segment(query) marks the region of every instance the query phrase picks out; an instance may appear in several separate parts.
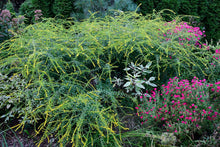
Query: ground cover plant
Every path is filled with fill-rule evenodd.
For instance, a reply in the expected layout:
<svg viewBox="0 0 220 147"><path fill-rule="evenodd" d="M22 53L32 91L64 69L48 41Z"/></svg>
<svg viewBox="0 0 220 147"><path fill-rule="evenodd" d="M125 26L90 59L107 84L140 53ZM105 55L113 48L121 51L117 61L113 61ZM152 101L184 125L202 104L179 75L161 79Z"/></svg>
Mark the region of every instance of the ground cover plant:
<svg viewBox="0 0 220 147"><path fill-rule="evenodd" d="M28 125L32 125L35 135L41 134L41 138L37 144L39 146L47 138L50 142L51 137L57 140L59 146L65 146L70 144L74 146L122 146L124 138L129 138L128 135L121 133L127 131L127 129L120 120L120 115L126 115L126 111L133 101L137 103L137 99L131 95L126 94L124 88L119 86L114 88L112 82L114 77L123 78L127 73L123 69L128 67L133 61L133 67L140 68L144 65L153 72L145 78L150 80L148 82L155 80L156 84L160 88L161 83L166 83L169 78L176 76L187 79L197 76L201 78L208 77L207 81L213 78L209 75L215 73L216 69L210 70L212 61L219 67L219 59L213 58L213 53L218 55L219 51L215 47L209 48L205 45L201 43L200 38L204 37L204 33L199 28L191 26L185 22L180 21L178 17L173 21L169 22L165 22L159 13L147 16L143 16L134 12L129 12L115 11L113 16L107 16L103 18L98 18L93 15L89 18L82 22L74 21L66 21L54 19L44 19L40 22L28 26L20 33L13 38L1 44L0 48L1 94L1 98L5 100L0 109L5 114L1 121L8 123L14 116L20 121L11 128L21 131ZM149 142L151 138L142 132L140 136ZM217 91L211 95L218 97ZM35 15L40 15L39 9ZM159 136L158 138L164 142L166 142ZM148 63L152 63L151 67Z"/></svg>
<svg viewBox="0 0 220 147"><path fill-rule="evenodd" d="M175 77L168 82L167 85L162 85L162 89L160 90L155 89L150 93L151 97L146 97L145 95L140 97L143 103L136 107L139 113L138 114L143 121L143 123L154 126L159 127L170 133L176 134L180 138L184 138L184 135L189 135L193 140L197 137L201 136L206 132L211 134L215 128L219 125L219 119L220 115L219 106L214 104L219 103L220 89L220 82L212 83L207 83L205 79L200 81L198 78L194 77L190 83L188 80L180 80Z"/></svg>

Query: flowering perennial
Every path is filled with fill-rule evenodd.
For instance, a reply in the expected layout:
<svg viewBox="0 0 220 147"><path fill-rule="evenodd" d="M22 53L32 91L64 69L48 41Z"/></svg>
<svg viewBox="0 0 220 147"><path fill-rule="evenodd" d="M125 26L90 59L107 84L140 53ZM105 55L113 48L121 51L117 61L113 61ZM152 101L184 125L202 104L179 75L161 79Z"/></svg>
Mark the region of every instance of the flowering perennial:
<svg viewBox="0 0 220 147"><path fill-rule="evenodd" d="M154 125L158 127L162 127L165 131L176 133L189 133L189 132L193 133L196 131L200 130L203 125L208 123L208 124L216 122L220 118L220 114L218 109L213 106L212 101L217 99L216 103L219 102L220 97L215 97L213 98L209 96L213 93L215 93L214 97L215 96L219 96L220 92L220 81L213 84L206 82L206 79L200 81L198 78L194 77L190 83L188 80L184 80L178 81L180 80L176 77L168 81L167 85L162 85L162 90L158 90L155 88L151 93L149 98L144 95L142 98L143 103L136 107L137 111L138 111L137 115L142 119L142 124L145 123L149 125Z"/></svg>

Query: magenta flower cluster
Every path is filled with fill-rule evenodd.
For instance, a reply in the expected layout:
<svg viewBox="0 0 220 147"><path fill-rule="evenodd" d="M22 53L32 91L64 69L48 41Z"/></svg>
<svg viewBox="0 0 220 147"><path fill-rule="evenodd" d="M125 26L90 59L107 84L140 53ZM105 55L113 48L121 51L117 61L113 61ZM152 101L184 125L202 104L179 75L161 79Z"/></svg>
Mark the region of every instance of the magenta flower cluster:
<svg viewBox="0 0 220 147"><path fill-rule="evenodd" d="M215 55L214 53L213 58L218 61L216 61L218 65L219 63L220 65L220 49L216 49L215 51ZM217 65L212 62L211 65L213 65L215 67Z"/></svg>
<svg viewBox="0 0 220 147"><path fill-rule="evenodd" d="M172 36L179 36L179 37L175 39L178 39L179 44L185 47L185 45L189 46L194 45L200 47L198 48L202 48L202 45L198 42L202 39L200 38L206 37L205 32L206 31L201 31L199 27L194 27L189 25L185 22L177 23L176 20L175 20L171 21L171 22L164 24L169 26L175 29L173 29L168 30L166 33L163 33L163 36L167 42L168 41L172 39L170 38L175 38ZM203 45L205 45L204 43Z"/></svg>
<svg viewBox="0 0 220 147"><path fill-rule="evenodd" d="M210 93L220 93L220 81L213 84L207 83L205 79L200 81L198 78L194 77L190 83L188 80L180 80L176 77L170 80L166 85L162 85L162 90L160 91L155 88L150 94L151 97L147 97L146 94L140 97L143 103L136 107L137 111L138 111L137 115L142 119L142 124L145 123L148 125L152 125L153 124L161 127L165 130L169 132L180 133L185 133L194 132L202 128L205 122L209 122L213 123L220 118L219 110L215 108L211 101L210 97Z"/></svg>

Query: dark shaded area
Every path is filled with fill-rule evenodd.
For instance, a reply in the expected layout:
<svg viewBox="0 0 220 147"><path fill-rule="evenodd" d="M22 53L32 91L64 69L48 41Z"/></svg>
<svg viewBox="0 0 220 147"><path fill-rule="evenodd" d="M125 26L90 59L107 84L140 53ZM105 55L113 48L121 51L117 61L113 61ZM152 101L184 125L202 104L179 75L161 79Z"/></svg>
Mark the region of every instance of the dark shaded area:
<svg viewBox="0 0 220 147"><path fill-rule="evenodd" d="M0 3L0 12L2 10L4 6L7 2L7 0L1 0Z"/></svg>
<svg viewBox="0 0 220 147"><path fill-rule="evenodd" d="M17 12L18 14L20 6L25 0L9 0L12 2L15 12Z"/></svg>
<svg viewBox="0 0 220 147"><path fill-rule="evenodd" d="M17 12L18 14L20 6L25 0L10 0L12 2L15 12ZM4 6L8 1L8 0L1 0L0 3L0 10L2 10Z"/></svg>

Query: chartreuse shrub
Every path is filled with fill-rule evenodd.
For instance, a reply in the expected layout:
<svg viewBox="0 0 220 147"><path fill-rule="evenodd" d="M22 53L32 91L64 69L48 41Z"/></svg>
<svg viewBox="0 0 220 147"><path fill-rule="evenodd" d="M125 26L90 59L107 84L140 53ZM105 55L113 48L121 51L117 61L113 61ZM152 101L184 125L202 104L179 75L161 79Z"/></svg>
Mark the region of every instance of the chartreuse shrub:
<svg viewBox="0 0 220 147"><path fill-rule="evenodd" d="M194 75L198 72L205 74L203 69L208 61L204 58L209 56L206 49L200 46L198 37L202 35L198 29L185 28L181 28L182 23L175 21L168 24L161 20L160 16L155 14L151 17L145 17L135 13L124 13L119 11L115 17L107 16L103 18L96 18L92 16L88 19L82 22L64 22L51 19L29 26L24 29L23 33L1 45L0 52L0 67L2 74L10 77L14 74L19 75L21 79L25 80L23 90L29 97L11 97L12 102L14 98L18 99L16 106L17 111L10 114L18 117L21 121L13 128L22 129L29 123L33 124L36 134L43 133L38 145L46 138L54 134L59 143L64 146L70 142L74 146L118 146L121 144L120 137L120 132L123 128L118 119L117 111L120 106L118 99L122 96L118 93L116 93L111 89L107 90L99 87L103 81L109 81L108 86L111 86L112 77L116 76L120 73L123 78L126 73L121 72L130 62L139 63L145 65L152 60L152 71L160 80L166 80L166 77L160 75L163 72L169 71L171 75L181 74L185 70L185 76L190 76ZM191 35L192 40L185 40L180 42L180 38L190 38ZM32 92L27 93L26 90ZM75 24L69 25L66 30L68 24Z"/></svg>
<svg viewBox="0 0 220 147"><path fill-rule="evenodd" d="M207 45L207 48L209 51L211 55L212 53L211 57L208 58L209 62L209 68L207 70L209 80L210 78L212 82L215 81L219 81L220 79L220 47L218 44L217 46Z"/></svg>

